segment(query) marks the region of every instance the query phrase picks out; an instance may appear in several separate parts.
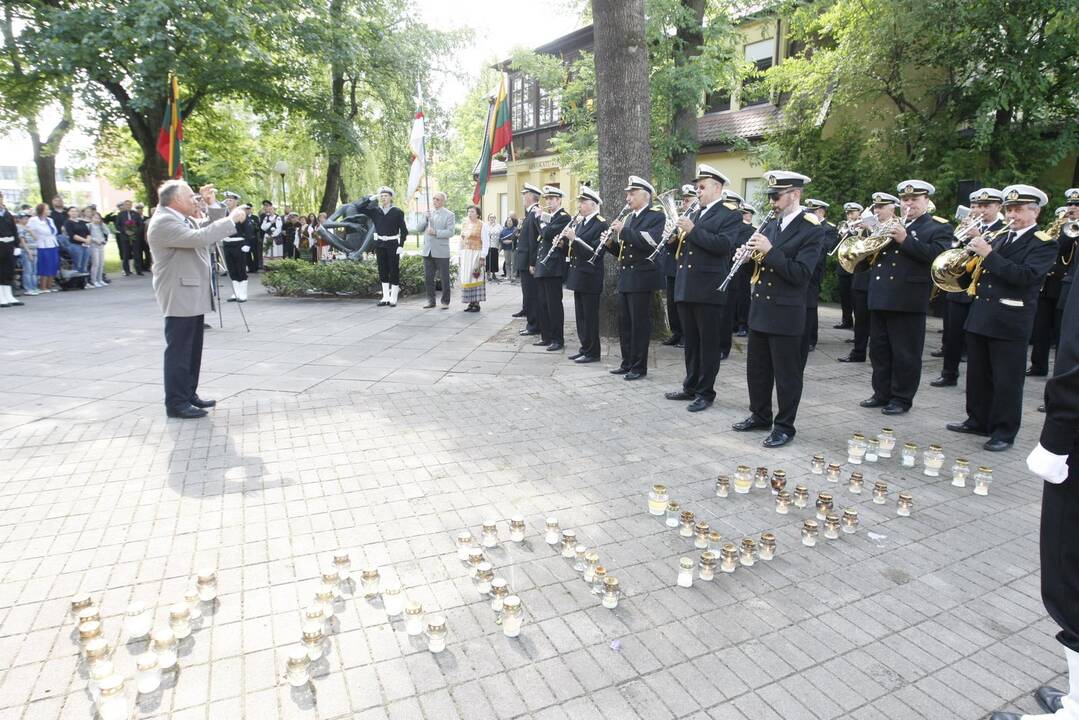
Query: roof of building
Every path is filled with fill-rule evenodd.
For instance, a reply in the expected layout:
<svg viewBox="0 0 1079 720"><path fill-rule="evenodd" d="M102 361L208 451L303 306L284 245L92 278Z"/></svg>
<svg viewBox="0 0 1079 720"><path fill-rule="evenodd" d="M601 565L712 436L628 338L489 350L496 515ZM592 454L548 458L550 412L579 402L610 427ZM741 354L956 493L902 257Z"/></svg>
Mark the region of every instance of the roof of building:
<svg viewBox="0 0 1079 720"><path fill-rule="evenodd" d="M703 145L727 143L732 136L748 140L763 138L766 131L778 116L778 109L771 103L744 108L737 111L709 113L698 118L698 142Z"/></svg>

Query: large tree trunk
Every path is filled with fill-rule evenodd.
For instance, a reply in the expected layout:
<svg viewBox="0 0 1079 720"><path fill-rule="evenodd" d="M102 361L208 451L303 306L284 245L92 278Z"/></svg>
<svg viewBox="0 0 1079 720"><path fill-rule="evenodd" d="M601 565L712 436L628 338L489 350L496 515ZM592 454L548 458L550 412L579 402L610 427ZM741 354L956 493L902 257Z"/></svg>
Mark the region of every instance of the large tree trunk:
<svg viewBox="0 0 1079 720"><path fill-rule="evenodd" d="M691 182L695 174L695 165L698 146L697 137L697 121L700 99L695 92L684 91L673 93L673 129L676 143L672 149L670 160L673 167L677 169L680 183ZM703 31L703 23L705 0L681 0L689 15L685 22L680 22L676 32L678 43L674 60L676 67L682 68L693 58L700 54L704 42Z"/></svg>
<svg viewBox="0 0 1079 720"><path fill-rule="evenodd" d="M343 62L335 61L331 63L331 96L330 111L334 117L340 118L350 123L354 120L358 112L357 91L357 78L349 75ZM340 151L333 146L340 144L340 138L330 138L331 145L327 149L327 174L319 210L331 215L340 204L348 203L348 194L343 175L343 157ZM344 0L329 0L329 17L334 18L342 17L344 10Z"/></svg>
<svg viewBox="0 0 1079 720"><path fill-rule="evenodd" d="M320 205L320 211L331 215L338 206L338 198L345 195L342 174L342 159L338 156L328 154L327 172L323 195Z"/></svg>
<svg viewBox="0 0 1079 720"><path fill-rule="evenodd" d="M645 43L644 0L592 0L594 27L594 55L596 78L596 111L600 189L607 208L605 214L612 221L624 202L624 189L629 175L634 174L650 178L651 158L650 133L650 98L648 78L648 52ZM617 334L616 306L617 264L613 259L606 262L604 290L601 300L601 331L608 336Z"/></svg>

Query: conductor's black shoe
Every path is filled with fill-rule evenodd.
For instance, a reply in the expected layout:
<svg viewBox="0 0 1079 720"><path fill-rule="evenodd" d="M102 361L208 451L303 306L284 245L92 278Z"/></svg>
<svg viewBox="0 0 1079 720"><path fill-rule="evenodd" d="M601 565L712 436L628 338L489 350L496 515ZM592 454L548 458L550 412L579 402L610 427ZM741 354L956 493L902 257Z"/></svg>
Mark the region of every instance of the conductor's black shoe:
<svg viewBox="0 0 1079 720"><path fill-rule="evenodd" d="M1022 716L1016 713L1006 712L993 712L990 717L990 720L1021 720Z"/></svg>
<svg viewBox="0 0 1079 720"><path fill-rule="evenodd" d="M533 346L547 346L551 344L550 341L544 340L540 340L532 343Z"/></svg>
<svg viewBox="0 0 1079 720"><path fill-rule="evenodd" d="M669 346L675 346L682 342L681 337L672 335L671 337L661 343L662 345Z"/></svg>
<svg viewBox="0 0 1079 720"><path fill-rule="evenodd" d="M523 310L512 314L512 317L516 318L525 317L526 313Z"/></svg>
<svg viewBox="0 0 1079 720"><path fill-rule="evenodd" d="M216 406L216 401L211 399L210 400L206 400L199 398L197 396L190 401L191 405L197 408L208 408Z"/></svg>
<svg viewBox="0 0 1079 720"><path fill-rule="evenodd" d="M874 396L860 402L859 405L865 408L873 408L882 407L888 404L887 400L880 399Z"/></svg>
<svg viewBox="0 0 1079 720"><path fill-rule="evenodd" d="M528 336L539 335L538 331L529 330L525 330L519 331L518 336Z"/></svg>
<svg viewBox="0 0 1079 720"><path fill-rule="evenodd" d="M431 302L429 302L423 306L423 309L430 309L435 307L435 303Z"/></svg>
<svg viewBox="0 0 1079 720"><path fill-rule="evenodd" d="M631 381L646 377L646 373L642 373L634 371L629 371L624 375L623 380Z"/></svg>
<svg viewBox="0 0 1079 720"><path fill-rule="evenodd" d="M238 299L236 297L232 297L227 299L227 302L237 302Z"/></svg>
<svg viewBox="0 0 1079 720"><path fill-rule="evenodd" d="M774 429L766 439L762 443L763 447L768 448L776 448L781 447L787 444L793 439L793 435L778 429Z"/></svg>
<svg viewBox="0 0 1079 720"><path fill-rule="evenodd" d="M833 326L833 329L853 329L853 324L847 323L841 323Z"/></svg>
<svg viewBox="0 0 1079 720"><path fill-rule="evenodd" d="M551 343L546 350L549 352L554 352L559 351L564 349L564 344L556 341Z"/></svg>
<svg viewBox="0 0 1079 720"><path fill-rule="evenodd" d="M1042 377L1047 376L1048 372L1045 370L1040 370L1030 367L1025 372L1026 376L1031 377Z"/></svg>
<svg viewBox="0 0 1079 720"><path fill-rule="evenodd" d="M852 353L845 356L841 356L837 358L837 362L850 363L865 363L865 357L857 357Z"/></svg>
<svg viewBox="0 0 1079 720"><path fill-rule="evenodd" d="M1050 714L1058 712L1063 706L1062 700L1066 693L1049 686L1042 686L1037 689L1034 695L1038 704L1045 712Z"/></svg>
<svg viewBox="0 0 1079 720"><path fill-rule="evenodd" d="M945 428L950 431L965 434L982 435L984 436L988 434L975 426L969 419L959 423L948 423Z"/></svg>
<svg viewBox="0 0 1079 720"><path fill-rule="evenodd" d="M687 411L692 412L699 412L707 409L714 403L702 397L698 397L686 407Z"/></svg>
<svg viewBox="0 0 1079 720"><path fill-rule="evenodd" d="M942 349L930 353L930 356L934 358L943 358L945 353L943 349Z"/></svg>
<svg viewBox="0 0 1079 720"><path fill-rule="evenodd" d="M990 439L983 444L983 448L988 451L997 452L1008 450L1013 446L1013 443L997 439Z"/></svg>
<svg viewBox="0 0 1079 720"><path fill-rule="evenodd" d="M200 418L207 415L206 411L189 404L188 406L173 410L166 410L167 416L171 418L190 419Z"/></svg>
<svg viewBox="0 0 1079 720"><path fill-rule="evenodd" d="M584 356L582 355L584 354L579 352L568 356L567 355L567 359L573 361L577 360L578 358Z"/></svg>
<svg viewBox="0 0 1079 720"><path fill-rule="evenodd" d="M204 321L203 325L204 329L212 329L212 327L209 323L205 323Z"/></svg>
<svg viewBox="0 0 1079 720"><path fill-rule="evenodd" d="M697 397L693 394L682 390L680 391L676 391L668 392L664 394L665 399L676 401L691 401Z"/></svg>
<svg viewBox="0 0 1079 720"><path fill-rule="evenodd" d="M583 355L574 360L575 363L580 364L584 364L597 362L601 359L599 357L595 357Z"/></svg>
<svg viewBox="0 0 1079 720"><path fill-rule="evenodd" d="M929 383L933 387L951 387L957 385L957 379L941 376Z"/></svg>
<svg viewBox="0 0 1079 720"><path fill-rule="evenodd" d="M619 367L609 370L610 374L619 375L624 375L629 372L628 368Z"/></svg>
<svg viewBox="0 0 1079 720"><path fill-rule="evenodd" d="M742 421L735 423L731 426L733 430L740 432L750 431L757 429L767 429L771 428L771 422L767 422L759 419L753 416L750 416Z"/></svg>
<svg viewBox="0 0 1079 720"><path fill-rule="evenodd" d="M898 415L907 413L910 408L902 405L899 403L893 401L888 403L882 408L881 412L886 415Z"/></svg>

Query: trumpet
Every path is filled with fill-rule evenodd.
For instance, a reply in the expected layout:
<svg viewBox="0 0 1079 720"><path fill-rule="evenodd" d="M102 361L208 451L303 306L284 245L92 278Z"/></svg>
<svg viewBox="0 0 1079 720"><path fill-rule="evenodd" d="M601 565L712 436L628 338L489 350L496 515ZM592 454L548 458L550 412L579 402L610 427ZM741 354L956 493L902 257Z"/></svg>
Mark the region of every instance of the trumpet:
<svg viewBox="0 0 1079 720"><path fill-rule="evenodd" d="M719 292L725 292L728 286L740 268L747 260L751 258L758 262L762 260L763 256L757 251L750 251L747 244L743 244L736 250L729 273L717 289ZM760 233L767 224L775 218L775 210L770 210L756 232Z"/></svg>
<svg viewBox="0 0 1079 720"><path fill-rule="evenodd" d="M582 218L579 211L568 225L552 240L551 248L539 263L545 266L555 252L555 250L559 248L567 230L576 228Z"/></svg>
<svg viewBox="0 0 1079 720"><path fill-rule="evenodd" d="M686 216L696 208L698 203L695 199L690 207L680 213L677 209L676 199L680 194L680 190L676 189L665 192L659 196L658 201L665 215L665 223L661 238L658 243L653 243L653 251L647 259L652 262L666 246L669 238L676 228L678 219Z"/></svg>
<svg viewBox="0 0 1079 720"><path fill-rule="evenodd" d="M945 292L962 292L967 289L959 283L962 278L972 273L974 269L981 262L979 257L974 265L971 261L974 254L969 248L970 239L962 241L960 246L948 249L938 255L931 264L931 279L935 286ZM985 236L986 242L991 242L1001 235L1009 231L1012 221L1008 221L1002 228Z"/></svg>
<svg viewBox="0 0 1079 720"><path fill-rule="evenodd" d="M837 229L838 233L838 240L837 244L832 250L828 252L828 256L834 256L846 239L859 233L867 221L869 217L872 217L872 211L866 208L857 220L841 222Z"/></svg>
<svg viewBox="0 0 1079 720"><path fill-rule="evenodd" d="M879 224L875 227L872 233L865 237L855 236L848 237L841 241L837 250L837 259L839 263L847 272L854 273L862 262L873 258L892 242L891 232L894 228L906 226L910 211L908 207L901 220L894 217L887 221Z"/></svg>
<svg viewBox="0 0 1079 720"><path fill-rule="evenodd" d="M589 264L594 264L605 247L613 231L613 228L609 228L601 234L593 255L589 260ZM613 222L623 221L632 211L629 205L625 204Z"/></svg>

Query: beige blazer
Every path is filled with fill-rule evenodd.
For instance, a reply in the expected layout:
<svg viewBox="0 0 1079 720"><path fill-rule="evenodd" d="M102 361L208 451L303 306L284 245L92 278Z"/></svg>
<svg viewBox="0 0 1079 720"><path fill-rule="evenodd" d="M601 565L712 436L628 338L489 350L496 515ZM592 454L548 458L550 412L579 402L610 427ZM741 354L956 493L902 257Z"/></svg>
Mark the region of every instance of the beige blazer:
<svg viewBox="0 0 1079 720"><path fill-rule="evenodd" d="M214 221L199 229L192 228L177 212L165 207L158 207L148 224L146 236L152 255L153 288L163 315L167 317L190 317L212 313L210 277L210 260L208 248L217 242L233 234L235 226L227 217Z"/></svg>

